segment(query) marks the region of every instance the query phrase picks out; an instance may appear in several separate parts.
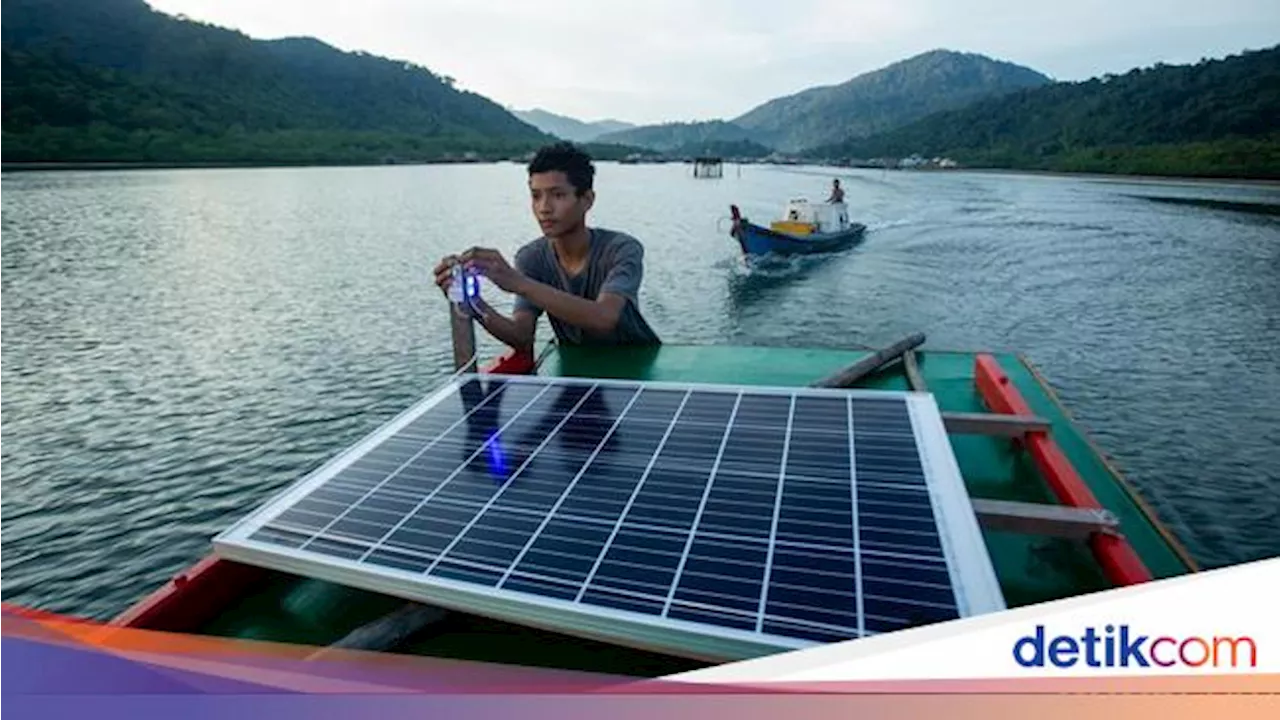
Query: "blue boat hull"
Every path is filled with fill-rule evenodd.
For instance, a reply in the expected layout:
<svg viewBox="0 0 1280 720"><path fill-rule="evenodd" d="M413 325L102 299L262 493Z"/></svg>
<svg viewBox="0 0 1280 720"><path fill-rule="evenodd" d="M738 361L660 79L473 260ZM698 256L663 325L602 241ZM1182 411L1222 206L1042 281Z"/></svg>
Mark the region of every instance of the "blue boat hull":
<svg viewBox="0 0 1280 720"><path fill-rule="evenodd" d="M735 226L731 234L737 239L744 253L748 255L764 255L769 254L786 255L824 253L843 249L853 246L865 236L866 225L854 223L847 230L835 233L823 233L804 236L794 236L757 225L742 219L735 222Z"/></svg>

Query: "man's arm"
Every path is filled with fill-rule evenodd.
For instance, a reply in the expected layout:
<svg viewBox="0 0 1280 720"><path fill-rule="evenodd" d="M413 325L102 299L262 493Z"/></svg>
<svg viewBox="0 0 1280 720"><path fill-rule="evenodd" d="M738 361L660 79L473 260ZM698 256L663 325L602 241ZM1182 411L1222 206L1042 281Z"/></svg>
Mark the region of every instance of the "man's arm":
<svg viewBox="0 0 1280 720"><path fill-rule="evenodd" d="M478 319L482 327L498 340L519 351L532 351L535 337L536 317L531 311L517 308L509 319L494 309L481 299L476 306L480 314Z"/></svg>
<svg viewBox="0 0 1280 720"><path fill-rule="evenodd" d="M599 334L611 332L616 326L627 301L623 296L602 291L597 300L590 300L570 294L526 277L516 285L515 292L563 322Z"/></svg>
<svg viewBox="0 0 1280 720"><path fill-rule="evenodd" d="M597 334L608 334L615 329L628 302L634 302L638 294L643 274L643 245L630 238L620 241L611 248L605 277L596 300L587 300L525 277L517 293L550 314L567 323Z"/></svg>

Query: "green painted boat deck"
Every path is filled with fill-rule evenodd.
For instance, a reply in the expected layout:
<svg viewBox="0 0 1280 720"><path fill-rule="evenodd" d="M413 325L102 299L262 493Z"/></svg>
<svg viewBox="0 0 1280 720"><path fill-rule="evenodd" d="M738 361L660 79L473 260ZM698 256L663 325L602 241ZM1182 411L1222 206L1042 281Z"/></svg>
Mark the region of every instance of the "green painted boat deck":
<svg viewBox="0 0 1280 720"><path fill-rule="evenodd" d="M553 348L540 364L540 375L776 386L804 386L870 354L861 350L704 346L663 346L659 348ZM396 651L438 656L650 676L697 668L705 663L633 650L457 613ZM319 581L279 574L201 630L211 634L295 643L324 645L403 604L398 599ZM1067 414L1029 364L1016 354L992 353L1035 414L1051 422L1054 439L1101 504L1120 519L1122 531L1156 579L1194 571L1184 551L1165 532ZM984 537L1009 608L1092 592L1111 587L1083 542L984 530ZM971 497L1049 503L1057 502L1028 457L1009 439L951 434L950 440ZM975 353L927 351L917 353L922 377L943 412L985 412L973 378ZM909 390L898 363L859 382L859 388Z"/></svg>

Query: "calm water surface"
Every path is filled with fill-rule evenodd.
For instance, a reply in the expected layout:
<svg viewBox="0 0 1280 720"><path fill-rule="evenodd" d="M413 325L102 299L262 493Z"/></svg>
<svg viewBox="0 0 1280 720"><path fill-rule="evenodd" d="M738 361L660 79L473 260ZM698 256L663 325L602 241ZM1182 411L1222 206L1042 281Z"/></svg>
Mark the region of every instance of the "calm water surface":
<svg viewBox="0 0 1280 720"><path fill-rule="evenodd" d="M20 174L3 176L3 599L86 616L110 617L207 551L209 538L271 494L414 402L450 371L446 309L428 274L438 256L478 243L511 251L537 233L527 207L522 166L502 165ZM1280 555L1280 218L1151 202L1144 195L1280 203L1275 187L1132 182L972 173L898 173L728 166L723 180L692 180L687 166L600 166L595 224L631 231L646 244L645 313L667 343L878 345L923 330L931 348L1022 350L1044 371L1070 408L1204 566ZM872 228L863 246L845 253L755 268L744 265L726 234L729 202L764 221L791 195L821 199L838 171L855 215Z"/></svg>

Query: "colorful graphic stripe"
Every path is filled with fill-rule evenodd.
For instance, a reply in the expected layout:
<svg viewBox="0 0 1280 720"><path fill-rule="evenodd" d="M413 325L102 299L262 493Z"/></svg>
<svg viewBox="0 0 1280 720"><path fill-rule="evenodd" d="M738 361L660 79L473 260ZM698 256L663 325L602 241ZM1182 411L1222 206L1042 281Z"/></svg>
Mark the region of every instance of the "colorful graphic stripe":
<svg viewBox="0 0 1280 720"><path fill-rule="evenodd" d="M5 605L3 609L3 690L14 717L92 717L97 720L167 712L186 720L233 715L239 720L304 715L311 718L376 717L382 720L425 716L467 716L558 720L568 717L724 717L747 720L793 716L828 718L859 716L990 720L994 717L1034 716L1039 720L1077 720L1092 713L1135 718L1159 711L1162 720L1181 720L1213 711L1233 711L1233 720L1275 717L1280 703L1280 674L1139 677L881 681L707 685L423 657L335 650L313 659L316 648L252 641L119 628Z"/></svg>

